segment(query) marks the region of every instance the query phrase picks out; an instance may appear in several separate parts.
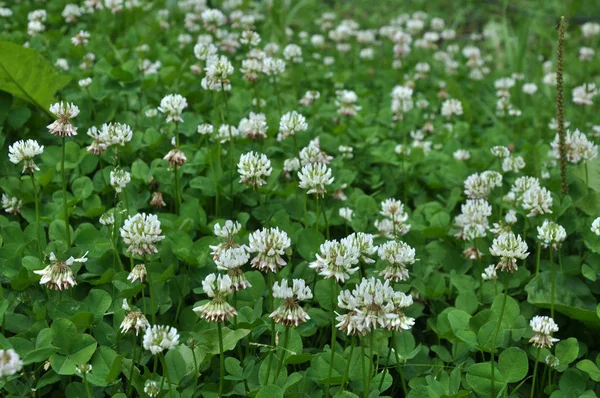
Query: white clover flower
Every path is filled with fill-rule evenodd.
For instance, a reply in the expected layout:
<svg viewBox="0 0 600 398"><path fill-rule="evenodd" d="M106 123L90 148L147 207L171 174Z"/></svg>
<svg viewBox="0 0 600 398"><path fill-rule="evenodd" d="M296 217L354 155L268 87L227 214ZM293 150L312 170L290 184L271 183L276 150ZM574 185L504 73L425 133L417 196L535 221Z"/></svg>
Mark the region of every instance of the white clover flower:
<svg viewBox="0 0 600 398"><path fill-rule="evenodd" d="M80 30L75 36L71 38L71 41L74 46L85 46L89 43L90 33L86 31L82 30Z"/></svg>
<svg viewBox="0 0 600 398"><path fill-rule="evenodd" d="M240 175L240 183L256 188L266 184L266 182L263 178L271 175L272 170L271 163L265 154L261 154L253 152L248 152L248 153L241 155L238 165L238 171Z"/></svg>
<svg viewBox="0 0 600 398"><path fill-rule="evenodd" d="M26 140L28 141L19 140L9 147L9 159L12 163L17 164L23 161L23 173L27 170L33 172L33 170L40 170L33 160L34 156L43 154L44 146L40 146L36 140Z"/></svg>
<svg viewBox="0 0 600 398"><path fill-rule="evenodd" d="M283 169L283 174L285 178L290 179L292 173L300 169L300 162L297 158L293 158L284 160Z"/></svg>
<svg viewBox="0 0 600 398"><path fill-rule="evenodd" d="M311 318L306 311L298 304L299 301L312 299L313 295L310 288L303 279L292 279L292 286L288 286L288 281L284 280L280 283L276 282L273 286L273 297L285 300L275 311L273 311L270 315L274 322L287 327L295 327Z"/></svg>
<svg viewBox="0 0 600 398"><path fill-rule="evenodd" d="M218 9L212 9L208 8L203 11L201 15L201 19L203 23L205 28L209 31L213 32L217 30L217 28L225 24L227 20L226 16Z"/></svg>
<svg viewBox="0 0 600 398"><path fill-rule="evenodd" d="M545 359L545 361L546 365L554 369L558 368L558 367L560 364L560 360L556 357L552 355L547 355Z"/></svg>
<svg viewBox="0 0 600 398"><path fill-rule="evenodd" d="M276 76L280 75L284 73L286 68L286 64L284 60L277 58L267 57L262 60L262 71L265 75L270 76Z"/></svg>
<svg viewBox="0 0 600 398"><path fill-rule="evenodd" d="M597 235L600 236L600 217L597 218L593 220L591 227L591 231Z"/></svg>
<svg viewBox="0 0 600 398"><path fill-rule="evenodd" d="M525 192L531 189L540 188L540 181L535 177L526 176L516 179L511 188L511 192L516 200L521 201Z"/></svg>
<svg viewBox="0 0 600 398"><path fill-rule="evenodd" d="M511 209L511 210L508 211L505 217L505 219L506 223L511 224L513 224L517 222L517 220L516 211Z"/></svg>
<svg viewBox="0 0 600 398"><path fill-rule="evenodd" d="M234 126L232 126L225 124L219 126L219 128L216 135L215 133L212 137L213 139L220 142L222 144L234 139L240 136L239 130Z"/></svg>
<svg viewBox="0 0 600 398"><path fill-rule="evenodd" d="M522 90L525 94L532 95L536 93L538 89L537 85L533 83L527 83L522 86Z"/></svg>
<svg viewBox="0 0 600 398"><path fill-rule="evenodd" d="M200 60L206 60L212 56L216 56L218 48L214 44L210 43L197 43L194 47L193 51L196 58Z"/></svg>
<svg viewBox="0 0 600 398"><path fill-rule="evenodd" d="M153 118L157 116L158 112L159 111L155 108L149 108L151 109L147 109L144 114L145 114L145 116L149 118Z"/></svg>
<svg viewBox="0 0 600 398"><path fill-rule="evenodd" d="M0 7L0 17L10 18L13 14L12 10L8 8L2 7Z"/></svg>
<svg viewBox="0 0 600 398"><path fill-rule="evenodd" d="M264 272L276 272L277 268L280 268L286 265L286 261L282 257L287 249L291 246L291 241L285 231L279 230L279 228L263 228L252 233L249 237L249 241L248 252L253 253L257 253L255 257L251 260L252 267L257 268Z"/></svg>
<svg viewBox="0 0 600 398"><path fill-rule="evenodd" d="M338 148L338 149L342 157L343 158L347 159L351 159L354 157L353 152L353 147L349 146L341 145Z"/></svg>
<svg viewBox="0 0 600 398"><path fill-rule="evenodd" d="M503 146L495 146L490 149L490 153L494 156L498 158L506 158L510 156L510 151L507 147Z"/></svg>
<svg viewBox="0 0 600 398"><path fill-rule="evenodd" d="M582 34L584 38L589 38L600 34L600 24L596 22L587 22L583 24L582 23L581 28Z"/></svg>
<svg viewBox="0 0 600 398"><path fill-rule="evenodd" d="M501 257L500 261L497 265L497 269L504 271L513 272L518 269L517 263L517 259L524 260L529 254L526 242L518 235L516 235L512 232L504 232L494 239L489 253L494 256Z"/></svg>
<svg viewBox="0 0 600 398"><path fill-rule="evenodd" d="M513 157L509 156L504 158L502 164L502 170L505 172L518 172L525 167L526 163L525 165L524 159L520 156Z"/></svg>
<svg viewBox="0 0 600 398"><path fill-rule="evenodd" d="M301 105L306 106L311 106L314 102L320 98L320 91L310 90L308 91L307 91L299 102Z"/></svg>
<svg viewBox="0 0 600 398"><path fill-rule="evenodd" d="M3 193L2 196L2 206L5 211L10 214L14 214L15 215L21 213L22 201L16 197L11 197Z"/></svg>
<svg viewBox="0 0 600 398"><path fill-rule="evenodd" d="M0 377L6 378L15 374L21 371L23 366L23 362L17 352L13 349L0 349Z"/></svg>
<svg viewBox="0 0 600 398"><path fill-rule="evenodd" d="M76 367L76 371L78 374L85 375L89 374L92 370L92 365L88 363L81 363L83 364L78 364Z"/></svg>
<svg viewBox="0 0 600 398"><path fill-rule="evenodd" d="M217 223L213 226L213 232L215 236L225 239L225 241L220 243L215 246L208 246L212 250L213 260L218 261L220 256L223 251L227 249L241 246L235 243L235 238L241 229L243 225L236 221L227 220L223 226Z"/></svg>
<svg viewBox="0 0 600 398"><path fill-rule="evenodd" d="M124 146L126 143L131 141L133 134L131 127L129 125L121 123L110 123L102 125L100 131L95 137L92 129L89 130L87 134L98 140L99 145L106 147L113 145L119 145ZM93 132L90 135L90 130Z"/></svg>
<svg viewBox="0 0 600 398"><path fill-rule="evenodd" d="M151 380L147 380L144 385L144 393L148 395L148 396L152 398L156 397L160 394L161 390L161 389L158 382Z"/></svg>
<svg viewBox="0 0 600 398"><path fill-rule="evenodd" d="M522 199L522 206L524 210L529 210L528 217L532 217L539 214L548 214L553 212L550 209L553 203L552 196L549 190L543 187L533 187L524 192Z"/></svg>
<svg viewBox="0 0 600 398"><path fill-rule="evenodd" d="M296 133L305 131L308 129L308 125L306 122L306 118L301 114L295 111L291 111L286 113L281 117L279 127L279 134L277 138L279 142L280 141L291 136L295 135Z"/></svg>
<svg viewBox="0 0 600 398"><path fill-rule="evenodd" d="M141 312L132 310L128 304L127 299L123 299L123 303L122 307L127 313L120 326L121 329L121 333L127 333L132 330L134 330L137 337L140 331L144 332L151 326L147 319L145 315Z"/></svg>
<svg viewBox="0 0 600 398"><path fill-rule="evenodd" d="M581 47L579 50L579 55L578 57L580 61L587 62L591 62L593 59L595 54L595 50L593 48L585 47Z"/></svg>
<svg viewBox="0 0 600 398"><path fill-rule="evenodd" d="M89 87L92 83L92 79L88 77L89 78L85 78L78 81L78 85L83 88L85 88Z"/></svg>
<svg viewBox="0 0 600 398"><path fill-rule="evenodd" d="M593 104L593 97L598 94L598 89L594 83L586 83L586 84L576 87L572 90L573 102L578 105L588 106Z"/></svg>
<svg viewBox="0 0 600 398"><path fill-rule="evenodd" d="M449 119L454 115L459 116L463 114L463 109L462 104L459 100L453 99L448 99L443 102L441 109L441 115Z"/></svg>
<svg viewBox="0 0 600 398"><path fill-rule="evenodd" d="M325 186L331 185L334 180L331 169L326 164L308 164L303 166L301 170L298 173L299 183L299 187L308 190L307 194L314 194L318 197L319 196L324 197L324 195L327 191Z"/></svg>
<svg viewBox="0 0 600 398"><path fill-rule="evenodd" d="M453 153L453 157L457 160L462 161L468 160L471 156L469 151L468 150L460 149Z"/></svg>
<svg viewBox="0 0 600 398"><path fill-rule="evenodd" d="M197 133L203 135L212 135L214 131L214 129L213 125L205 123L206 124L202 124L198 125L197 129Z"/></svg>
<svg viewBox="0 0 600 398"><path fill-rule="evenodd" d="M502 186L502 176L500 173L493 171L484 171L486 172L472 174L464 181L464 192L469 198L478 199L486 199L492 190L493 188Z"/></svg>
<svg viewBox="0 0 600 398"><path fill-rule="evenodd" d="M289 44L284 48L283 53L284 58L288 61L291 61L295 63L302 63L303 61L302 55L302 51L301 47L295 44Z"/></svg>
<svg viewBox="0 0 600 398"><path fill-rule="evenodd" d="M558 249L567 236L566 231L562 226L556 223L551 221L545 220L542 225L537 227L538 234L538 238L541 242L543 247L546 248L551 245L554 250Z"/></svg>
<svg viewBox="0 0 600 398"><path fill-rule="evenodd" d="M473 240L477 238L481 238L486 236L486 231L488 228L488 217L492 215L492 206L484 199L467 199L466 203L461 206L461 214L455 218L455 225L458 229L455 235L457 238L465 240Z"/></svg>
<svg viewBox="0 0 600 398"><path fill-rule="evenodd" d="M232 289L235 291L239 291L252 286L250 282L247 279L241 267L247 263L249 259L248 248L245 246L231 246L233 247L228 247L221 250L218 257L214 259L218 270L228 271L226 272L231 281Z"/></svg>
<svg viewBox="0 0 600 398"><path fill-rule="evenodd" d="M240 121L238 129L240 133L253 140L260 139L266 139L268 127L265 114L250 112L249 116L248 118L244 118Z"/></svg>
<svg viewBox="0 0 600 398"><path fill-rule="evenodd" d="M178 148L173 148L162 158L165 160L169 163L171 167L180 167L186 163L187 161L187 157L186 157L184 152Z"/></svg>
<svg viewBox="0 0 600 398"><path fill-rule="evenodd" d="M319 274L323 276L327 279L334 278L339 282L343 282L347 280L359 269L358 265L361 255L358 245L352 244L351 239L345 238L340 241L335 240L327 241L320 245L320 253L316 254L316 260L310 263L309 267L316 270Z"/></svg>
<svg viewBox="0 0 600 398"><path fill-rule="evenodd" d="M530 326L535 334L529 341L531 343L536 347L543 348L551 348L553 344L559 341L559 339L552 337L552 334L559 331L558 326L552 318L545 316L535 316L530 322Z"/></svg>
<svg viewBox="0 0 600 398"><path fill-rule="evenodd" d="M203 89L213 91L231 91L230 77L234 72L234 68L226 56L220 55L222 56L212 56L207 58L207 65L205 69L206 74L201 83Z"/></svg>
<svg viewBox="0 0 600 398"><path fill-rule="evenodd" d="M244 79L251 82L255 82L258 79L259 73L263 71L263 64L262 60L251 58L242 60L242 64L240 70L244 75Z"/></svg>
<svg viewBox="0 0 600 398"><path fill-rule="evenodd" d="M310 141L308 146L304 147L299 153L300 159L302 165L315 164L328 164L334 157L330 156L322 150L321 150L319 137L317 137Z"/></svg>
<svg viewBox="0 0 600 398"><path fill-rule="evenodd" d="M47 126L51 134L63 137L68 137L77 135L77 128L72 125L70 120L76 117L80 112L78 107L72 103L64 102L60 102L49 106L50 113L54 115L56 119L54 122Z"/></svg>
<svg viewBox="0 0 600 398"><path fill-rule="evenodd" d="M130 280L132 284L133 283L137 280L139 280L141 284L142 283L147 279L147 273L146 269L145 264L136 264L129 274L126 280Z"/></svg>
<svg viewBox="0 0 600 398"><path fill-rule="evenodd" d="M566 157L569 162L576 164L582 161L586 162L597 157L598 153L598 146L591 141L589 141L585 135L576 129L574 132L567 130L565 138ZM551 144L552 149L549 153L549 155L560 160L559 141L558 133L556 135L554 140Z"/></svg>
<svg viewBox="0 0 600 398"><path fill-rule="evenodd" d="M406 317L402 309L412 304L412 297L399 292L395 292L387 279L384 283L374 278L367 279L363 278L360 283L352 291L343 289L338 296L338 306L349 311L345 314L339 316L335 319L339 322L336 326L349 335L360 334L364 335L378 327L394 330L410 329L414 323L414 319Z"/></svg>
<svg viewBox="0 0 600 398"><path fill-rule="evenodd" d="M157 109L162 113L167 115L167 123L175 122L173 123L183 122L181 115L184 109L188 106L186 98L178 94L169 94L162 98L160 105Z"/></svg>
<svg viewBox="0 0 600 398"><path fill-rule="evenodd" d="M76 285L77 283L73 274L71 267L75 262L83 263L87 261L87 252L80 258L69 257L66 261L58 261L54 253L50 253L49 259L51 263L43 269L33 271L34 273L42 276L39 284L48 286L46 287L53 290L65 290Z"/></svg>
<svg viewBox="0 0 600 398"><path fill-rule="evenodd" d="M223 322L227 319L237 314L235 308L228 303L226 299L227 295L233 291L232 286L232 282L228 275L223 275L209 274L202 283L203 290L211 299L211 301L203 305L193 308L193 311L197 313L209 322Z"/></svg>
<svg viewBox="0 0 600 398"><path fill-rule="evenodd" d="M124 188L129 184L131 180L130 173L124 170L120 169L110 171L110 185L114 188L117 193L121 193Z"/></svg>
<svg viewBox="0 0 600 398"><path fill-rule="evenodd" d="M405 156L409 156L411 152L411 148L409 146L400 144L395 147L395 153Z"/></svg>
<svg viewBox="0 0 600 398"><path fill-rule="evenodd" d="M161 234L160 222L156 215L140 213L133 216L129 216L120 230L121 236L128 246L127 250L133 255L137 254L142 256L159 252L154 244L165 238Z"/></svg>
<svg viewBox="0 0 600 398"><path fill-rule="evenodd" d="M102 214L99 219L100 224L108 226L113 225L115 221L114 213L113 211L109 211Z"/></svg>
<svg viewBox="0 0 600 398"><path fill-rule="evenodd" d="M374 245L373 241L374 235L367 233L360 232L356 233L351 234L343 240L343 243L348 245L353 248L357 249L360 255L360 260L366 264L371 264L376 262L371 257L377 252L378 246Z"/></svg>
<svg viewBox="0 0 600 398"><path fill-rule="evenodd" d="M162 66L162 63L159 61L152 62L152 61L148 59L144 59L139 63L139 68L143 76L149 76L147 75L157 74Z"/></svg>
<svg viewBox="0 0 600 398"><path fill-rule="evenodd" d="M260 36L257 32L250 30L245 30L242 34L240 38L240 43L242 44L249 45L254 47L259 45L261 41L261 37Z"/></svg>
<svg viewBox="0 0 600 398"><path fill-rule="evenodd" d="M484 271L481 275L481 276L484 281L491 280L497 280L496 264L492 264L490 265L484 269Z"/></svg>
<svg viewBox="0 0 600 398"><path fill-rule="evenodd" d="M395 281L395 282L407 280L409 277L409 273L405 266L413 264L416 261L415 256L415 249L403 242L395 241L389 241L379 247L378 254L381 259L388 262L390 264L379 274L390 280Z"/></svg>
<svg viewBox="0 0 600 398"><path fill-rule="evenodd" d="M144 349L148 350L154 355L158 354L165 350L170 350L175 348L179 343L179 335L176 328L168 326L154 325L146 329L143 340L143 345Z"/></svg>
<svg viewBox="0 0 600 398"><path fill-rule="evenodd" d="M339 216L345 220L350 222L351 220L352 222L353 211L352 209L345 207L339 209Z"/></svg>
<svg viewBox="0 0 600 398"><path fill-rule="evenodd" d="M362 108L356 104L358 97L354 91L346 90L337 90L336 93L336 98L335 103L338 108L337 113L343 116L351 117L356 115Z"/></svg>

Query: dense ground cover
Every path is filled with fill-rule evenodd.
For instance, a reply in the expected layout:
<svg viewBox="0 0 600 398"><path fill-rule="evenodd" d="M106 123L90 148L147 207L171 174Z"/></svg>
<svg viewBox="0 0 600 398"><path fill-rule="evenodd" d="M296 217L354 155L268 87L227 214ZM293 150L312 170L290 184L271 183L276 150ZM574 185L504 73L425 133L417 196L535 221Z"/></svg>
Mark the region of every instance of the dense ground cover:
<svg viewBox="0 0 600 398"><path fill-rule="evenodd" d="M593 397L600 392L600 349L596 337L600 327L600 162L596 142L600 134L597 100L599 26L592 2L497 3L464 2L461 6L386 2L375 8L363 2L156 1L88 0L76 3L28 0L0 5L0 126L2 206L0 252L0 388L3 396L101 397L105 396L408 397Z"/></svg>

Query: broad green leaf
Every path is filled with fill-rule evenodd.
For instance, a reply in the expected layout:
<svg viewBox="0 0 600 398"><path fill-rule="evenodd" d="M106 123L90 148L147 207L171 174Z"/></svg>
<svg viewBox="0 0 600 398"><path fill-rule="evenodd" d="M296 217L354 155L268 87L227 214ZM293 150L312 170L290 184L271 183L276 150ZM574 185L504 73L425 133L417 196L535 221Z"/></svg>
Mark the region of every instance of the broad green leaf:
<svg viewBox="0 0 600 398"><path fill-rule="evenodd" d="M33 50L7 41L0 41L0 90L7 92L27 101L41 108L46 112L49 112L49 106L53 103L56 92L64 87L71 79L70 77L57 74L52 65L48 62L40 55Z"/></svg>
<svg viewBox="0 0 600 398"><path fill-rule="evenodd" d="M591 379L597 382L600 382L600 370L596 364L590 360L586 359L577 363L576 367L581 370L585 372L589 375Z"/></svg>
<svg viewBox="0 0 600 398"><path fill-rule="evenodd" d="M499 367L505 378L506 382L511 383L520 381L527 376L529 365L527 355L524 351L516 347L510 347L501 353L498 360Z"/></svg>

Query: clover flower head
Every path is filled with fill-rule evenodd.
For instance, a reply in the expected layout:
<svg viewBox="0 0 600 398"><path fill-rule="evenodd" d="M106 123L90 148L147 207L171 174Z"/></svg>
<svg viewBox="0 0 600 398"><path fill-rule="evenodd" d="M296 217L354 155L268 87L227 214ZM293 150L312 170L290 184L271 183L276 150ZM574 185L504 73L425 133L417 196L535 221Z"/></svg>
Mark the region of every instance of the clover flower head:
<svg viewBox="0 0 600 398"><path fill-rule="evenodd" d="M144 349L149 350L154 355L158 354L165 350L170 350L175 348L179 343L179 339L180 337L176 328L168 326L158 325L154 325L147 328L144 335L143 342Z"/></svg>

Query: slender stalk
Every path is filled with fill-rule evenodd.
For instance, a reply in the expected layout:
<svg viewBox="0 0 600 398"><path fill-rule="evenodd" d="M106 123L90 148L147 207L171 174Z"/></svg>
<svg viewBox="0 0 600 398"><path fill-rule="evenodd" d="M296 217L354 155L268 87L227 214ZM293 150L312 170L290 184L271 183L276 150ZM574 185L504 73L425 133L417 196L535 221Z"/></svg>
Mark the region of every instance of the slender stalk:
<svg viewBox="0 0 600 398"><path fill-rule="evenodd" d="M181 197L180 178L179 172L179 168L176 164L174 167L175 182L176 204L176 214L179 215L180 210L182 201Z"/></svg>
<svg viewBox="0 0 600 398"><path fill-rule="evenodd" d="M363 386L364 390L363 393L365 398L368 397L367 380L367 374L365 360L365 340L363 336L361 339L361 364L363 380Z"/></svg>
<svg viewBox="0 0 600 398"><path fill-rule="evenodd" d="M531 389L530 398L533 398L535 389L536 380L538 365L540 352L541 348L539 346L537 349L536 358L534 366L534 370L533 374L532 385Z"/></svg>
<svg viewBox="0 0 600 398"><path fill-rule="evenodd" d="M536 269L535 276L539 275L540 264L541 252L541 242L538 242L536 256Z"/></svg>
<svg viewBox="0 0 600 398"><path fill-rule="evenodd" d="M67 248L71 248L70 230L70 226L68 213L67 194L67 183L65 175L65 166L64 168L65 160L65 154L66 150L65 143L65 138L63 135L62 139L61 156L61 176L62 180L63 202L63 209L64 215L65 229L67 244Z"/></svg>
<svg viewBox="0 0 600 398"><path fill-rule="evenodd" d="M315 196L316 204L316 229L318 233L319 231L319 220L320 214L319 212L320 208L319 203L319 199L318 195Z"/></svg>
<svg viewBox="0 0 600 398"><path fill-rule="evenodd" d="M549 248L550 263L551 271L551 317L554 318L555 294L555 276L556 278L555 266L553 258L553 250L551 245Z"/></svg>
<svg viewBox="0 0 600 398"><path fill-rule="evenodd" d="M41 235L40 222L40 207L37 190L35 180L34 174L32 171L31 175L31 179L33 187L35 204L36 220L36 235L38 247L38 253L40 261L43 263L43 255Z"/></svg>
<svg viewBox="0 0 600 398"><path fill-rule="evenodd" d="M224 371L224 354L223 345L222 326L222 322L218 322L217 324L218 328L219 347L220 361L220 372L218 396L221 397L223 396L222 391L223 391Z"/></svg>
<svg viewBox="0 0 600 398"><path fill-rule="evenodd" d="M382 392L381 390L386 374L391 356L392 350L391 345L391 341L390 344L384 368L380 382L378 388L379 391ZM395 331L392 331L391 340L395 339L394 338Z"/></svg>
<svg viewBox="0 0 600 398"><path fill-rule="evenodd" d="M335 325L335 311L334 313L335 305L335 298L337 295L337 286L335 278L331 278L331 298L332 314L331 325L332 329L331 336L331 354L330 363L328 371L328 379L325 393L325 397L329 397L329 392L331 384L331 377L335 358L336 338L337 329Z"/></svg>
<svg viewBox="0 0 600 398"><path fill-rule="evenodd" d="M400 365L400 360L398 352L396 348L395 338L393 336L392 339L392 348L394 351L396 362L396 368L400 376L402 389L405 397L408 396L408 390L402 368Z"/></svg>
<svg viewBox="0 0 600 398"><path fill-rule="evenodd" d="M132 334L132 343L133 347L132 354L132 362L130 370L129 381L129 383L127 395L130 397L132 396L133 384L133 376L135 361L137 345L136 336L135 334Z"/></svg>
<svg viewBox="0 0 600 398"><path fill-rule="evenodd" d="M563 68L564 40L566 22L564 16L562 16L559 23L558 30L558 42L556 68L557 93L556 97L557 119L557 131L559 139L559 154L561 177L561 191L563 195L568 195L569 190L567 172L566 144L565 143L565 122L563 76L564 69Z"/></svg>
<svg viewBox="0 0 600 398"><path fill-rule="evenodd" d="M340 391L344 391L345 386L347 379L350 364L352 360L354 348L355 346L355 336L351 336L351 343L349 356L346 362L346 364L342 380Z"/></svg>
<svg viewBox="0 0 600 398"><path fill-rule="evenodd" d="M234 208L233 204L234 200L233 193L233 184L234 162L234 154L233 137L231 131L231 126L228 124L229 141L230 151L230 170L232 174L232 178L230 180L230 195L232 203L232 213ZM230 120L229 113L228 97L227 91L223 90L224 96L225 109L226 115L225 115L227 124Z"/></svg>
<svg viewBox="0 0 600 398"><path fill-rule="evenodd" d="M150 292L152 319L152 324L156 324L156 319L155 302L155 298L152 280L151 279L151 273L149 269L147 269L147 276L148 284Z"/></svg>
<svg viewBox="0 0 600 398"><path fill-rule="evenodd" d="M369 361L370 363L373 359L374 343L374 332L373 329L370 333L369 340L370 338L369 345ZM376 369L376 363L373 363L373 370L371 370L368 374L367 385L367 389L366 387L367 392L370 392L371 382L371 381L373 377L374 370Z"/></svg>
<svg viewBox="0 0 600 398"><path fill-rule="evenodd" d="M328 221L326 213L326 209L324 204L324 200L320 202L322 203L321 204L323 212L324 219L325 225L326 235L327 239L330 239L330 235Z"/></svg>
<svg viewBox="0 0 600 398"><path fill-rule="evenodd" d="M498 334L501 327L502 320L507 300L508 294L508 276L506 272L504 274L504 295L501 310L496 329L494 334L493 343L491 349L491 358L490 362L491 366L491 387L492 397L496 397L495 390L495 371L494 360L496 343Z"/></svg>
<svg viewBox="0 0 600 398"><path fill-rule="evenodd" d="M274 75L273 80L274 88L277 100L277 104L279 119L281 119L282 115L282 111L280 94L279 85L277 81L277 77L275 76Z"/></svg>
<svg viewBox="0 0 600 398"><path fill-rule="evenodd" d="M87 379L87 374L85 373L83 373L83 378L86 390L86 391L88 398L90 398L92 397L91 393Z"/></svg>
<svg viewBox="0 0 600 398"><path fill-rule="evenodd" d="M287 346L289 337L289 327L285 327L283 346L283 347L281 351L281 356L278 363L273 383L276 384L279 375L286 355Z"/></svg>
<svg viewBox="0 0 600 398"><path fill-rule="evenodd" d="M268 361L268 365L266 377L265 381L268 383L270 376L272 364L273 354L273 350L275 346L275 323L271 317L271 350L269 354ZM269 283L268 293L270 300L272 313L275 309L273 293L273 275L270 271L267 275L268 275L268 285Z"/></svg>
<svg viewBox="0 0 600 398"><path fill-rule="evenodd" d="M172 384L171 382L169 373L166 359L166 355L163 354L161 357L163 366L163 372L166 376L167 381L169 389L169 394L170 398L174 397L173 396L172 389ZM164 376L163 379L164 381Z"/></svg>
<svg viewBox="0 0 600 398"><path fill-rule="evenodd" d="M194 348L192 348L192 352L194 363L194 371L195 373L193 390L192 397L195 397L197 389L197 386L199 378L199 370L195 353Z"/></svg>

